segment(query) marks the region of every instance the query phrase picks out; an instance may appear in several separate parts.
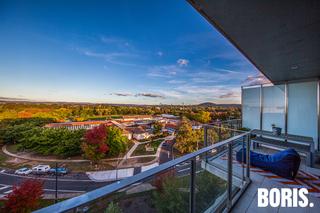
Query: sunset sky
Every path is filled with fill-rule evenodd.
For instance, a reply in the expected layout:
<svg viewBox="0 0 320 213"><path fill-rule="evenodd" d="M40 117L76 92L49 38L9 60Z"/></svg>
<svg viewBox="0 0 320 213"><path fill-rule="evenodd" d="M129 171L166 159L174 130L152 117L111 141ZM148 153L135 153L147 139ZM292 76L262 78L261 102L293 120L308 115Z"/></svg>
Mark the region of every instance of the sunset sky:
<svg viewBox="0 0 320 213"><path fill-rule="evenodd" d="M260 73L236 49L193 8L185 0L133 1L64 1L60 0L50 1L25 1L5 0L0 2L0 97L37 100L38 101L62 101L149 104L196 104L209 101L219 103L240 103L240 87L246 80L255 78Z"/></svg>

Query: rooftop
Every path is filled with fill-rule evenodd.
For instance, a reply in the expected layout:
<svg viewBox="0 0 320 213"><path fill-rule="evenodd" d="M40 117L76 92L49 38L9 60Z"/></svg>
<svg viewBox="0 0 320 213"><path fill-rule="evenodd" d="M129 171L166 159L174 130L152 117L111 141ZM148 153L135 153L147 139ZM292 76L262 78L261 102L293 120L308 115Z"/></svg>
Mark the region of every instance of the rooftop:
<svg viewBox="0 0 320 213"><path fill-rule="evenodd" d="M62 127L75 126L92 125L98 125L103 124L108 125L112 125L114 124L110 121L83 121L81 122L72 122L56 123L50 123L45 125L45 127L49 128L56 127Z"/></svg>

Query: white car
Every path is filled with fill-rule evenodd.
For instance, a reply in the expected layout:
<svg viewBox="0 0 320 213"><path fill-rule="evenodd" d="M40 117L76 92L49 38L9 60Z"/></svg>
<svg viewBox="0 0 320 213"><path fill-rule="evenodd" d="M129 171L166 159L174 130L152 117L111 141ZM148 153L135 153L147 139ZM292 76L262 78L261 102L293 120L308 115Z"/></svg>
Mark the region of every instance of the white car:
<svg viewBox="0 0 320 213"><path fill-rule="evenodd" d="M15 174L23 175L27 175L31 173L33 171L31 169L24 167L25 168L21 168L15 171Z"/></svg>
<svg viewBox="0 0 320 213"><path fill-rule="evenodd" d="M34 173L39 174L46 173L50 170L50 166L48 165L38 165L34 167L33 166L32 170Z"/></svg>

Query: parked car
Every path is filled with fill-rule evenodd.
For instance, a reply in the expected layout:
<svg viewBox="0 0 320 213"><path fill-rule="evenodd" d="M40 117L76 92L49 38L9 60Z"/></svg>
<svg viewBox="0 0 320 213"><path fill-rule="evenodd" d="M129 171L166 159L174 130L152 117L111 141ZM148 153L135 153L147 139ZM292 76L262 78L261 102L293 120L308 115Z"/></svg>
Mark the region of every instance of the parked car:
<svg viewBox="0 0 320 213"><path fill-rule="evenodd" d="M68 169L63 167L60 167L56 168L51 168L49 171L49 173L54 175L57 171L58 176L59 175L64 175L68 173Z"/></svg>
<svg viewBox="0 0 320 213"><path fill-rule="evenodd" d="M33 173L38 174L42 174L46 173L50 170L50 166L48 165L38 165L32 168Z"/></svg>
<svg viewBox="0 0 320 213"><path fill-rule="evenodd" d="M15 171L15 174L23 175L27 175L33 172L32 171L32 170L26 167L22 167L24 168L21 168Z"/></svg>

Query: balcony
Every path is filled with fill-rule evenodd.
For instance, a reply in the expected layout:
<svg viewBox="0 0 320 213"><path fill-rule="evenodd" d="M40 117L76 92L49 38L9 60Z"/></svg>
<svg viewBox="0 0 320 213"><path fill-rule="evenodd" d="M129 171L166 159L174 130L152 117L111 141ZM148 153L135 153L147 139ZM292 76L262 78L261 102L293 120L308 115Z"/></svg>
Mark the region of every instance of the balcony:
<svg viewBox="0 0 320 213"><path fill-rule="evenodd" d="M120 209L124 212L197 212L256 212L260 211L271 212L319 212L320 200L320 189L319 180L320 170L308 165L307 160L303 160L296 179L290 181L258 168L250 167L250 158L246 159L247 164L240 163L234 160L234 153L245 147L247 152L254 148L255 152L270 153L276 152L280 148L275 145L264 145L252 146L251 133L227 129L222 123L220 127L210 126L205 126L205 146L199 150L131 177L37 211L35 212L100 212L109 209ZM292 135L311 138L313 142L310 150L314 156L319 148L320 113L319 54L319 4L311 1L278 1L270 2L250 1L238 3L238 1L215 1L189 0L192 6L220 31L261 72L274 84L242 87L242 123L236 127L232 124L226 124L233 128L246 127L252 130L265 131L271 131L273 125L282 129L283 137L274 140L290 149L290 143L284 144L292 139ZM257 208L257 188L276 188L299 188L304 187L309 190L308 200L314 203L315 208L287 208L277 207ZM214 136L213 129L218 131L218 139ZM305 159L303 153L299 153Z"/></svg>
<svg viewBox="0 0 320 213"><path fill-rule="evenodd" d="M202 149L165 163L136 175L79 196L36 211L37 212L99 212L107 210L105 209L117 208L124 212L138 212L136 211L155 212L218 212L230 210L250 183L250 171L248 165L240 164L233 161L233 153L240 147L246 147L249 152L250 148L250 132L243 132L209 125L205 127L205 145ZM218 166L215 162L220 159L223 163Z"/></svg>

